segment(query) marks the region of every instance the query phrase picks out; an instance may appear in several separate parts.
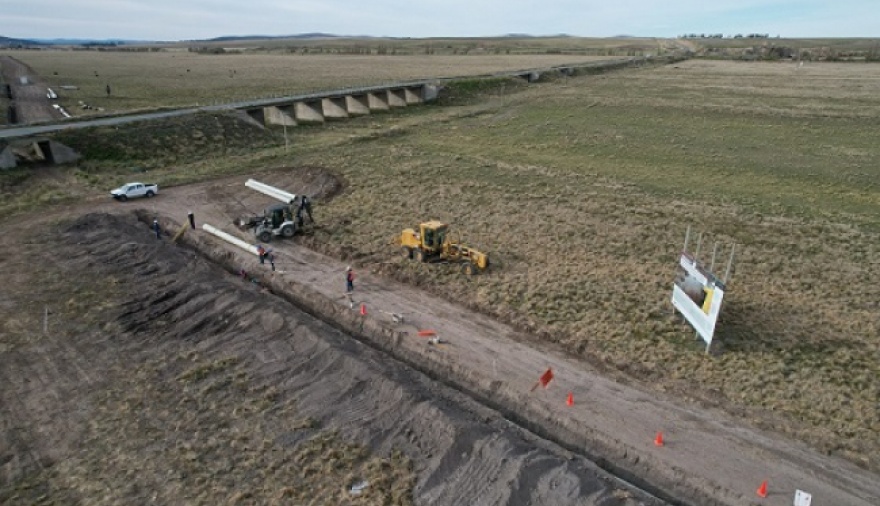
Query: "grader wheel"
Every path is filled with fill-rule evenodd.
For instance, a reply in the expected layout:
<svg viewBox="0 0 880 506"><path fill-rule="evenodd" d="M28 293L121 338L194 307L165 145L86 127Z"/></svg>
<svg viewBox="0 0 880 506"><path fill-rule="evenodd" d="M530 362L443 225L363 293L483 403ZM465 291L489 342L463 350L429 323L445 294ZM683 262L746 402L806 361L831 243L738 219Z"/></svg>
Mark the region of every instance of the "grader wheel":
<svg viewBox="0 0 880 506"><path fill-rule="evenodd" d="M413 250L410 248L405 246L401 248L401 251L403 258L408 259L412 259L413 257Z"/></svg>

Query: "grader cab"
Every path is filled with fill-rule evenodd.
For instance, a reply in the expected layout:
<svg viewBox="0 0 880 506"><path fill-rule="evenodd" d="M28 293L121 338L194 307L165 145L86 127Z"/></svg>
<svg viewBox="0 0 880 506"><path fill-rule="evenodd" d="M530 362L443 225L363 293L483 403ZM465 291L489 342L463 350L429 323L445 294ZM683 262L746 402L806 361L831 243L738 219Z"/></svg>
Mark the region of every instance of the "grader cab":
<svg viewBox="0 0 880 506"><path fill-rule="evenodd" d="M403 230L401 237L402 253L405 258L412 259L422 262L443 261L461 263L463 271L469 276L485 270L489 265L488 255L473 248L463 244L458 240L451 239L448 225L437 221L429 221L420 224L418 231L410 228Z"/></svg>

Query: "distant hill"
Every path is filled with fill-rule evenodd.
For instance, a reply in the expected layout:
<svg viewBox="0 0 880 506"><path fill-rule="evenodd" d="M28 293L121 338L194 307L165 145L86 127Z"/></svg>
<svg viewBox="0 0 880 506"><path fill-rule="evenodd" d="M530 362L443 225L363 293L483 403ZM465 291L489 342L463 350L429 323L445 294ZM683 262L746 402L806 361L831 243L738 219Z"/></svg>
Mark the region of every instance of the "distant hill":
<svg viewBox="0 0 880 506"><path fill-rule="evenodd" d="M56 38L52 39L35 39L38 43L46 45L120 45L142 43L146 43L150 41L139 41L116 39L89 39L67 38Z"/></svg>
<svg viewBox="0 0 880 506"><path fill-rule="evenodd" d="M68 46L86 46L93 45L114 46L130 44L142 44L152 42L150 41L143 41L116 39L90 39L68 38L62 38L44 39L40 38L32 39L19 39L0 36L0 47L35 46L53 46L57 45Z"/></svg>
<svg viewBox="0 0 880 506"><path fill-rule="evenodd" d="M320 32L311 32L307 33L282 35L231 35L205 39L198 39L175 41L163 41L112 39L55 38L19 39L0 36L0 47L66 46L134 46L148 44L164 44L178 42L191 44L196 43L212 43L278 40L309 40L332 39L374 39L379 38L397 40L411 40L411 37L378 37L367 35L342 35ZM562 33L553 35L533 35L525 33L507 33L497 37L522 39L535 38L568 38L572 35Z"/></svg>
<svg viewBox="0 0 880 506"><path fill-rule="evenodd" d="M63 38L17 39L0 36L0 47L55 46L112 46L135 45L166 43L173 41L156 41L140 40ZM317 32L277 36L265 35L223 36L209 39L185 40L180 42L194 43L251 41L287 39L292 40L321 39L348 38L372 38L368 36L346 36Z"/></svg>
<svg viewBox="0 0 880 506"><path fill-rule="evenodd" d="M312 32L314 33L309 33L277 36L261 35L229 36L224 36L203 40L196 40L190 42L227 42L236 41L259 40L297 39L316 39L339 38L348 37L328 33ZM360 38L365 38L361 36L357 36Z"/></svg>
<svg viewBox="0 0 880 506"><path fill-rule="evenodd" d="M569 34L564 33L554 34L540 35L536 35L524 33L509 33L501 36L507 38L511 38L526 39L530 38L543 39L568 38L575 37Z"/></svg>
<svg viewBox="0 0 880 506"><path fill-rule="evenodd" d="M31 40L11 38L0 36L0 47L9 47L32 46L36 46L43 45L38 42Z"/></svg>

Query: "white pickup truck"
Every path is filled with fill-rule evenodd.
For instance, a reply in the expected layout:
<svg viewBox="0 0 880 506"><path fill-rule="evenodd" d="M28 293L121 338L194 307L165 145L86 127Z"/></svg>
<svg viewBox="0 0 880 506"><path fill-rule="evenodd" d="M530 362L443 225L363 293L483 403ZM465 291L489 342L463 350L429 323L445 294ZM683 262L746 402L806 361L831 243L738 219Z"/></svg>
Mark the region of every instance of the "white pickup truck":
<svg viewBox="0 0 880 506"><path fill-rule="evenodd" d="M126 184L110 192L113 198L120 201L127 201L129 198L144 197L150 198L159 193L158 185L154 184L147 184L137 182Z"/></svg>

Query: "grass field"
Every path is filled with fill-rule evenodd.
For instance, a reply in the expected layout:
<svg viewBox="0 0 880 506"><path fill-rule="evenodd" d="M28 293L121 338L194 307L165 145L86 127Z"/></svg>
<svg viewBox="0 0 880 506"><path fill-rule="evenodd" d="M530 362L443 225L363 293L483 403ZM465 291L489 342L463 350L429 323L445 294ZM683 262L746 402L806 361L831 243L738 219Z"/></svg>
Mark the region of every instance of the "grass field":
<svg viewBox="0 0 880 506"><path fill-rule="evenodd" d="M311 245L505 319L580 356L626 372L657 388L719 406L870 468L880 470L880 406L880 261L880 147L874 137L880 122L880 65L763 63L695 60L670 66L553 81L513 93L492 92L481 101L459 106L414 108L400 114L376 116L295 131L292 150L275 147L203 159L193 155L153 171L152 178L175 180L290 165L320 165L341 173L348 183L346 195L316 209L324 228ZM737 244L737 259L719 329L717 356L705 356L692 330L671 316L670 295L676 260L688 225L705 234L705 243ZM450 266L413 264L399 258L392 241L401 228L434 218L451 222L467 242L490 253L495 266L489 274L468 280ZM77 172L94 170L87 184L126 177L125 167L150 160L128 153L115 168L108 161L83 163Z"/></svg>
<svg viewBox="0 0 880 506"><path fill-rule="evenodd" d="M534 54L402 55L296 54L284 53L202 54L181 50L147 53L135 53L55 50L51 51L8 51L11 55L27 64L48 81L60 95L62 104L75 116L94 114L97 110L83 110L78 103L82 101L91 106L104 109L101 114L134 110L203 105L291 95L356 86L362 86L425 78L484 74L508 70L538 68L603 59L609 57L557 54ZM62 90L61 85L78 86L78 90ZM108 83L111 87L111 96L105 94Z"/></svg>
<svg viewBox="0 0 880 506"><path fill-rule="evenodd" d="M793 65L694 61L655 70L637 70L549 84L458 112L441 111L417 125L399 124L392 137L363 134L367 141L347 143L344 149L303 149L294 160L306 164L322 164L341 171L350 184L349 195L320 210L329 234L316 241L321 247L526 327L578 354L603 361L658 386L725 406L755 421L806 439L822 450L842 454L876 470L878 463L880 343L880 240L880 150L873 139L880 110L880 67L826 64L797 68ZM674 266L688 224L725 248L738 243L738 256L719 333L720 356L706 357L692 330L671 318L669 299ZM463 279L453 267L407 264L389 243L399 229L429 217L450 221L472 245L490 251L498 269L474 280Z"/></svg>

